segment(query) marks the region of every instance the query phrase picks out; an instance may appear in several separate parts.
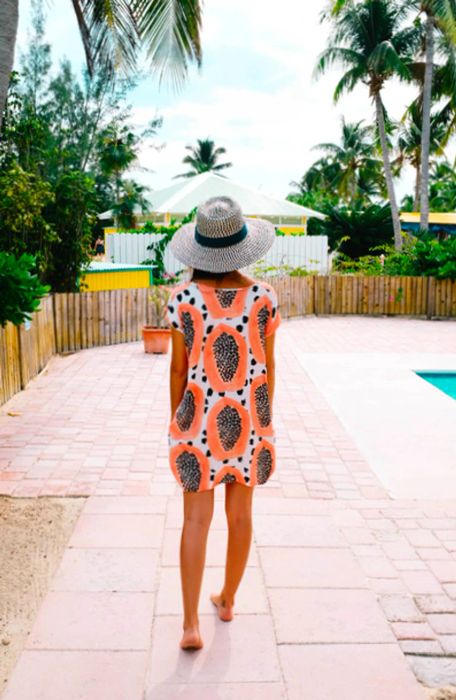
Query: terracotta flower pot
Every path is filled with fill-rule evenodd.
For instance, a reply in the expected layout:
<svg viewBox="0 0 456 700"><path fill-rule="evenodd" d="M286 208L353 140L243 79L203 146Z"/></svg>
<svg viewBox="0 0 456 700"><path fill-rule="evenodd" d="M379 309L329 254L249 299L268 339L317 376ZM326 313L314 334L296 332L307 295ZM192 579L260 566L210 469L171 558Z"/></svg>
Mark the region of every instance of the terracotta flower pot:
<svg viewBox="0 0 456 700"><path fill-rule="evenodd" d="M154 353L165 354L168 352L171 334L171 328L160 328L148 325L144 325L142 328L142 335L144 343L144 348L146 353Z"/></svg>

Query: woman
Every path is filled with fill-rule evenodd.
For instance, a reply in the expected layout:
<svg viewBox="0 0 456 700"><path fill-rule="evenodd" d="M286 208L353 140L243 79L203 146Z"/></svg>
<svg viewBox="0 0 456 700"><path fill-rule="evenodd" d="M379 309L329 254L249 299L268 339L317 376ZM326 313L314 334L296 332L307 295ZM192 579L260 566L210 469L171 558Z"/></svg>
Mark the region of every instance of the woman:
<svg viewBox="0 0 456 700"><path fill-rule="evenodd" d="M180 549L181 579L184 609L183 636L179 645L184 649L199 649L204 645L199 631L198 604L204 567L208 531L213 513L215 485L225 483L225 505L228 527L228 544L224 585L220 593L210 596L221 621L232 620L235 595L246 566L252 534L252 498L254 486L264 484L275 471L275 437L272 422L274 379L274 333L281 320L275 289L267 283L250 278L238 270L265 256L275 239L275 227L262 219L245 219L238 204L229 197L216 197L199 206L195 223L185 224L172 237L170 247L175 256L192 269L191 279L174 288L168 302L167 317L172 329L172 354L170 372L171 417L168 433L170 464L172 472L183 491L184 520Z"/></svg>

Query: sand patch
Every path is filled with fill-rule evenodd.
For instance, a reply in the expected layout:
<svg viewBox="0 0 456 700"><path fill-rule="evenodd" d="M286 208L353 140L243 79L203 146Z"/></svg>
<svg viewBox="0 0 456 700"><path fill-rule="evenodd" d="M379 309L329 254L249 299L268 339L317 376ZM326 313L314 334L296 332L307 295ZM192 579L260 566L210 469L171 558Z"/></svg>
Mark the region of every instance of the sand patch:
<svg viewBox="0 0 456 700"><path fill-rule="evenodd" d="M47 591L81 511L86 501L86 497L54 497L48 496L29 498L16 498L8 496L0 496L0 696L23 648L41 603Z"/></svg>

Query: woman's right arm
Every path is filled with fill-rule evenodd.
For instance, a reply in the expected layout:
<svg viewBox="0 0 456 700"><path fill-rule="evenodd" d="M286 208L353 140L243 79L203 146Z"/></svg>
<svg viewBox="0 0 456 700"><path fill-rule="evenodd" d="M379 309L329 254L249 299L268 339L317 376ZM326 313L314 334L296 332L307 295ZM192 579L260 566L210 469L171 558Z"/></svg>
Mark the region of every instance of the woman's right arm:
<svg viewBox="0 0 456 700"><path fill-rule="evenodd" d="M184 395L187 382L188 362L183 333L173 327L171 332L172 342L172 353L170 365L169 385L170 393L170 401L171 419L173 419L176 410Z"/></svg>

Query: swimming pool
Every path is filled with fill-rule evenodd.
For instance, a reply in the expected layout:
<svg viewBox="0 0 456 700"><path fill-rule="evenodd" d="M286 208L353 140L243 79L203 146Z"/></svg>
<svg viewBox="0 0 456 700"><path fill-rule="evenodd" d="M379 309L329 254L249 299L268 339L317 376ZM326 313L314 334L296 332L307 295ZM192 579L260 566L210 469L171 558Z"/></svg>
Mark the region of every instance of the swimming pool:
<svg viewBox="0 0 456 700"><path fill-rule="evenodd" d="M417 375L429 382L437 388L454 399L456 399L456 371L442 370L434 370L432 371L415 371Z"/></svg>

